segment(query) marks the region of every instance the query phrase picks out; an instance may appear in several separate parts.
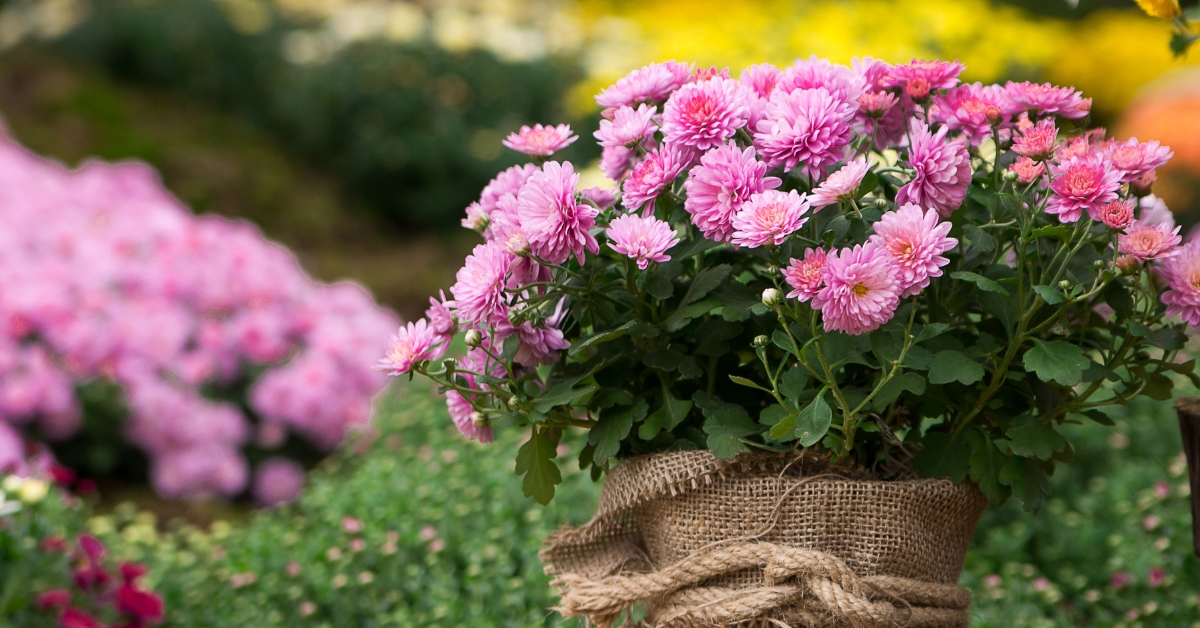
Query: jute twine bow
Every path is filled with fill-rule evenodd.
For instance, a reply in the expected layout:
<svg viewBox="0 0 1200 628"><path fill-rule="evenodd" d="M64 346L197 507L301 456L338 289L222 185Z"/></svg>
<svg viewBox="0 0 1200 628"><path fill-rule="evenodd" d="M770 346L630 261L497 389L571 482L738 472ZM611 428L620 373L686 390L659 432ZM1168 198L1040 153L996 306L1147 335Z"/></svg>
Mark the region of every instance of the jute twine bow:
<svg viewBox="0 0 1200 628"><path fill-rule="evenodd" d="M583 616L605 628L640 601L649 606L647 625L665 628L696 626L729 626L753 622L759 625L848 626L855 628L889 628L897 626L918 626L934 628L967 626L971 593L964 588L887 576L857 576L841 559L820 551L761 542L746 542L697 552L670 566L652 573L609 576L594 580L575 574L562 574L553 582L562 590L560 612L567 616ZM697 586L714 577L746 569L763 569L764 586L736 589Z"/></svg>

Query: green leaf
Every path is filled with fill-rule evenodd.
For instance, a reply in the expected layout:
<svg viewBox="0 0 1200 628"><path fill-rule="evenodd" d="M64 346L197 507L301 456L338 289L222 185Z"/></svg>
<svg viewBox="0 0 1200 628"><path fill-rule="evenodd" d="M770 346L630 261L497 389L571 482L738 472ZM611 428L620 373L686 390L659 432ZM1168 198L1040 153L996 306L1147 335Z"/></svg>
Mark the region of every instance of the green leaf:
<svg viewBox="0 0 1200 628"><path fill-rule="evenodd" d="M729 377L731 381L740 385L751 388L764 391L769 393L773 391L747 378L734 375L730 375Z"/></svg>
<svg viewBox="0 0 1200 628"><path fill-rule="evenodd" d="M956 381L965 385L969 385L979 381L984 377L984 367L961 352L953 350L939 351L934 357L929 367L929 382L935 384L944 384Z"/></svg>
<svg viewBox="0 0 1200 628"><path fill-rule="evenodd" d="M630 329L637 325L637 321L629 321L617 328L597 333L581 341L574 343L569 350L567 354L572 356L577 354L585 348L613 340L629 333Z"/></svg>
<svg viewBox="0 0 1200 628"><path fill-rule="evenodd" d="M1106 288L1103 295L1105 301L1114 311L1117 315L1119 321L1130 317L1134 308L1134 302L1129 290L1119 281L1112 281Z"/></svg>
<svg viewBox="0 0 1200 628"><path fill-rule="evenodd" d="M732 267L726 263L713 267L709 267L702 270L693 281L684 297L683 304L690 304L701 299L718 286L732 271Z"/></svg>
<svg viewBox="0 0 1200 628"><path fill-rule="evenodd" d="M562 477L559 469L553 460L557 455L556 447L542 430L535 429L531 433L530 439L519 449L516 461L516 473L523 476L522 489L525 497L533 497L539 504L546 505L551 501L555 492L555 486L562 482Z"/></svg>
<svg viewBox="0 0 1200 628"><path fill-rule="evenodd" d="M786 398L794 403L803 391L808 381L808 372L802 367L798 365L788 369L779 380L779 390Z"/></svg>
<svg viewBox="0 0 1200 628"><path fill-rule="evenodd" d="M682 400L674 398L664 384L662 391L662 403L658 409L648 416L643 424L639 427L638 436L643 440L651 440L664 430L671 431L685 419L692 408L693 404L691 400Z"/></svg>
<svg viewBox="0 0 1200 628"><path fill-rule="evenodd" d="M976 436L970 444L972 451L969 461L969 477L976 483L992 505L999 505L1008 498L1008 493L1000 482L999 477L1000 470L1006 459L990 439L976 431L972 431Z"/></svg>
<svg viewBox="0 0 1200 628"><path fill-rule="evenodd" d="M740 321L748 319L751 315L754 307L761 304L761 292L735 281L730 281L724 283L714 294L714 298L723 306L722 317L727 321Z"/></svg>
<svg viewBox="0 0 1200 628"><path fill-rule="evenodd" d="M1026 511L1031 512L1035 510L1040 506L1043 495L1049 495L1051 490L1048 479L1043 471L1029 459L1015 457L1009 459L1001 469L998 478L1000 483L1012 487L1014 496L1021 500Z"/></svg>
<svg viewBox="0 0 1200 628"><path fill-rule="evenodd" d="M969 471L969 448L965 442L955 442L951 434L943 432L928 432L922 439L922 448L913 459L914 468L923 476L948 478L959 484L966 479Z"/></svg>
<svg viewBox="0 0 1200 628"><path fill-rule="evenodd" d="M833 233L836 239L841 239L845 237L849 231L850 223L847 217L843 214L835 217L831 220L827 226L827 230Z"/></svg>
<svg viewBox="0 0 1200 628"><path fill-rule="evenodd" d="M1035 229L1030 233L1033 238L1049 237L1062 240L1066 240L1070 238L1073 231L1073 227L1065 225L1053 225L1049 226L1045 226Z"/></svg>
<svg viewBox="0 0 1200 628"><path fill-rule="evenodd" d="M927 379L919 374L908 372L892 378L883 386L872 400L872 409L877 412L881 411L894 401L906 390L910 391L919 396L925 392Z"/></svg>
<svg viewBox="0 0 1200 628"><path fill-rule="evenodd" d="M1014 421L1014 425L1006 431L1006 435L1011 439L1010 448L1012 452L1020 456L1035 456L1043 460L1049 460L1056 452L1063 451L1067 445L1067 440L1049 424L1035 417L1025 415Z"/></svg>
<svg viewBox="0 0 1200 628"><path fill-rule="evenodd" d="M940 335L948 329L950 325L943 323L932 323L922 327L918 333L914 337L913 343L917 344L933 338Z"/></svg>
<svg viewBox="0 0 1200 628"><path fill-rule="evenodd" d="M643 355L642 361L646 366L666 371L671 371L677 369L679 364L685 357L681 352L670 349L655 349L647 352Z"/></svg>
<svg viewBox="0 0 1200 628"><path fill-rule="evenodd" d="M982 290L1004 295L1009 295L1008 290L994 280L973 272L964 271L952 272L951 277L976 284Z"/></svg>
<svg viewBox="0 0 1200 628"><path fill-rule="evenodd" d="M736 337L741 333L743 328L740 324L729 322L720 318L713 318L698 326L695 332L695 337L698 341L694 354L705 356L719 356L729 352L729 340Z"/></svg>
<svg viewBox="0 0 1200 628"><path fill-rule="evenodd" d="M633 398L631 394L621 389L613 387L605 387L598 390L593 396L589 402L589 407L602 409L611 407L617 405L629 405L633 403Z"/></svg>
<svg viewBox="0 0 1200 628"><path fill-rule="evenodd" d="M1146 342L1151 345L1157 347L1170 351L1175 351L1183 349L1188 337L1181 331L1175 328L1169 327L1164 327L1155 330L1146 336Z"/></svg>
<svg viewBox="0 0 1200 628"><path fill-rule="evenodd" d="M598 386L592 383L576 386L577 380L568 380L552 387L539 397L533 400L533 407L540 412L546 413L556 406L565 405L572 405L581 398L597 390Z"/></svg>
<svg viewBox="0 0 1200 628"><path fill-rule="evenodd" d="M1047 342L1037 339L1033 339L1034 346L1024 353L1023 362L1027 371L1033 371L1041 381L1049 382L1053 381L1066 386L1074 386L1082 382L1082 373L1089 367L1090 362L1080 347L1063 341L1053 341Z"/></svg>
<svg viewBox="0 0 1200 628"><path fill-rule="evenodd" d="M502 347L501 359L506 363L511 363L520 347L520 339L517 334L513 334L504 339Z"/></svg>
<svg viewBox="0 0 1200 628"><path fill-rule="evenodd" d="M981 253L985 253L994 250L996 246L996 239L985 230L974 224L966 224L963 229L963 233L969 243L968 248Z"/></svg>
<svg viewBox="0 0 1200 628"><path fill-rule="evenodd" d="M673 332L683 328L693 319L707 313L721 305L714 299L706 299L699 302L690 304L679 308L669 316L665 322L665 325L668 331Z"/></svg>
<svg viewBox="0 0 1200 628"><path fill-rule="evenodd" d="M831 423L832 415L831 409L824 398L824 391L821 393L800 412L795 429L795 433L799 439L801 446L809 447L820 441L828 431Z"/></svg>
<svg viewBox="0 0 1200 628"><path fill-rule="evenodd" d="M669 299L673 294L674 290L674 285L672 281L656 274L651 275L647 280L645 287L646 291L652 296L661 300Z"/></svg>
<svg viewBox="0 0 1200 628"><path fill-rule="evenodd" d="M753 422L744 408L738 405L723 402L700 390L692 397L707 418L704 424L709 449L719 458L730 458L746 448L741 438L760 432L759 426Z"/></svg>
<svg viewBox="0 0 1200 628"><path fill-rule="evenodd" d="M1108 426L1112 426L1116 425L1115 421L1107 414L1102 411L1094 409L1090 409L1088 410L1084 410L1077 413L1101 425Z"/></svg>
<svg viewBox="0 0 1200 628"><path fill-rule="evenodd" d="M799 415L779 404L771 404L760 413L760 423L771 426L769 433L770 437L776 440L791 440L795 438L794 431Z"/></svg>
<svg viewBox="0 0 1200 628"><path fill-rule="evenodd" d="M633 423L644 419L649 406L645 400L639 398L630 406L621 407L613 412L604 413L588 433L588 443L595 446L593 457L595 464L602 465L611 457L619 452L621 443L630 433Z"/></svg>
<svg viewBox="0 0 1200 628"><path fill-rule="evenodd" d="M1047 304L1054 305L1062 303L1065 299L1065 297L1060 290L1045 285L1034 285L1033 288L1034 292L1040 296Z"/></svg>

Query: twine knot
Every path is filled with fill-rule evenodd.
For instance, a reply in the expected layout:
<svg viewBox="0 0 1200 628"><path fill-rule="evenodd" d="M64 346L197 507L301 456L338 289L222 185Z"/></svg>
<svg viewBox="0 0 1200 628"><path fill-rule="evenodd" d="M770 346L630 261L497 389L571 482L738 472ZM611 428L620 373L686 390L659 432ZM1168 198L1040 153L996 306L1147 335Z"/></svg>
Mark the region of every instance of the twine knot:
<svg viewBox="0 0 1200 628"><path fill-rule="evenodd" d="M640 601L648 604L647 625L659 628L738 625L756 621L761 625L793 625L865 628L889 628L903 626L954 627L967 626L970 592L960 587L886 576L858 576L840 558L821 551L762 542L745 542L699 551L656 572L619 575L590 579L577 574L561 574L554 582L562 592L559 611L568 616L582 616L606 628ZM705 586L705 582L722 575L747 569L762 569L765 585L741 589Z"/></svg>

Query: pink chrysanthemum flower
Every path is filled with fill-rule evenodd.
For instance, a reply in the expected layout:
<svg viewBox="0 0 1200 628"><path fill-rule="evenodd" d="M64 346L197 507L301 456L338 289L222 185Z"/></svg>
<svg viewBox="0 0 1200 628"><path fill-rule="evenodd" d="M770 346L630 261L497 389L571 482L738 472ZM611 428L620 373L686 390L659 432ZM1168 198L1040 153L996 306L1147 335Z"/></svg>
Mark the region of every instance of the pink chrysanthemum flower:
<svg viewBox="0 0 1200 628"><path fill-rule="evenodd" d="M465 228L482 233L488 226L490 222L490 215L484 211L479 202L473 202L466 208L466 217L461 220L461 225Z"/></svg>
<svg viewBox="0 0 1200 628"><path fill-rule="evenodd" d="M1179 317L1193 327L1200 327L1200 240L1193 240L1180 249L1178 254L1164 261L1160 269L1167 282L1168 288L1161 296L1162 302L1167 305L1167 314Z"/></svg>
<svg viewBox="0 0 1200 628"><path fill-rule="evenodd" d="M931 61L913 59L910 63L894 66L882 82L882 86L890 88L895 87L907 90L909 83L916 81L921 81L926 90L946 89L956 86L959 82L958 77L966 67L958 61L950 62L937 60Z"/></svg>
<svg viewBox="0 0 1200 628"><path fill-rule="evenodd" d="M1006 110L1010 105L1003 95L1003 88L996 85L985 86L979 82L951 88L945 94L934 97L931 118L936 122L942 122L952 130L960 130L969 138L973 145L978 145L982 140L991 136L993 127L1003 126L1012 113Z"/></svg>
<svg viewBox="0 0 1200 628"><path fill-rule="evenodd" d="M1120 171L1112 169L1109 163L1099 154L1093 154L1089 156L1072 158L1065 162L1051 165L1050 170L1052 177L1050 187L1053 192L1046 204L1045 210L1048 214L1057 215L1062 223L1069 223L1078 221L1085 210L1090 213L1117 198L1117 191L1120 186Z"/></svg>
<svg viewBox="0 0 1200 628"><path fill-rule="evenodd" d="M803 163L803 173L816 180L826 167L843 159L852 134L851 124L856 112L854 106L833 96L823 88L814 88L787 93L777 88L771 98L767 118L759 122L754 138L766 163L771 166L783 165L788 171Z"/></svg>
<svg viewBox="0 0 1200 628"><path fill-rule="evenodd" d="M462 435L469 439L489 444L495 438L491 425L476 425L474 420L476 411L465 397L454 389L445 393L447 408L453 422ZM479 349L472 349L459 366L460 377L464 378L468 387L487 390L488 386L477 386L474 373L498 376L503 375L503 368L493 362L491 373L485 373L489 358Z"/></svg>
<svg viewBox="0 0 1200 628"><path fill-rule="evenodd" d="M530 178L518 196L518 212L521 228L528 240L531 250L536 257L554 264L562 264L572 253L581 265L584 261L584 249L594 254L599 251L597 240L588 232L593 226L598 210L585 204L577 204L575 200L575 190L579 175L575 173L571 163L548 162L543 166L543 170Z"/></svg>
<svg viewBox="0 0 1200 628"><path fill-rule="evenodd" d="M507 196L515 197L529 177L540 169L534 164L525 164L508 168L499 174L483 188L478 205L478 212L489 217L496 210L500 200ZM468 215L470 216L472 210L468 207Z"/></svg>
<svg viewBox="0 0 1200 628"><path fill-rule="evenodd" d="M853 336L875 330L892 318L899 303L901 287L897 265L889 253L873 244L868 243L829 253L822 271L824 285L812 299L813 308L822 311L825 332L839 331Z"/></svg>
<svg viewBox="0 0 1200 628"><path fill-rule="evenodd" d="M946 140L947 128L943 127L935 134L921 121L913 120L911 125L908 164L913 171L913 178L898 191L896 201L900 205L911 203L924 207L935 209L942 218L946 218L963 203L971 178L970 157L966 146L959 140Z"/></svg>
<svg viewBox="0 0 1200 628"><path fill-rule="evenodd" d="M586 189L580 190L580 196L584 199L594 204L598 209L603 210L614 206L616 198L616 190L607 188L592 187Z"/></svg>
<svg viewBox="0 0 1200 628"><path fill-rule="evenodd" d="M664 253L680 241L669 223L651 216L646 218L636 214L621 215L614 219L606 231L612 249L637 261L638 268L645 270L650 262L666 262L671 258Z"/></svg>
<svg viewBox="0 0 1200 628"><path fill-rule="evenodd" d="M1140 211L1139 220L1144 224L1154 225L1163 224L1169 225L1173 227L1176 223L1173 214L1162 199L1152 194L1139 198L1138 204Z"/></svg>
<svg viewBox="0 0 1200 628"><path fill-rule="evenodd" d="M497 325L492 346L502 346L504 339L514 334L520 339L520 344L513 360L518 364L532 368L556 362L559 357L557 352L570 347L570 342L566 340L560 326L567 312L564 310L565 300L560 300L553 314L548 318L536 325L528 319L517 326L506 320Z"/></svg>
<svg viewBox="0 0 1200 628"><path fill-rule="evenodd" d="M603 148L599 166L606 177L614 181L619 181L628 173L635 163L636 151L630 148L619 146L612 146Z"/></svg>
<svg viewBox="0 0 1200 628"><path fill-rule="evenodd" d="M706 81L685 85L671 95L664 107L662 129L665 142L705 150L721 144L746 123L748 111L742 90L737 82L726 78L715 78Z"/></svg>
<svg viewBox="0 0 1200 628"><path fill-rule="evenodd" d="M809 202L805 196L800 195L794 190L785 193L777 190L769 190L752 195L734 217L732 241L735 245L753 248L764 246L780 246L792 232L793 233L805 224L808 219Z"/></svg>
<svg viewBox="0 0 1200 628"><path fill-rule="evenodd" d="M891 110L898 102L895 96L889 92L868 92L859 96L857 100L860 110L866 117L874 119L881 118Z"/></svg>
<svg viewBox="0 0 1200 628"><path fill-rule="evenodd" d="M479 327L485 327L507 318L508 300L505 291L508 273L514 257L504 250L502 242L490 241L476 246L456 274L456 282L450 289L455 299L460 322Z"/></svg>
<svg viewBox="0 0 1200 628"><path fill-rule="evenodd" d="M1035 160L1045 160L1053 156L1057 142L1058 130L1052 118L1048 118L1040 121L1035 125L1030 126L1021 133L1014 142L1012 150L1019 155Z"/></svg>
<svg viewBox="0 0 1200 628"><path fill-rule="evenodd" d="M744 91L748 112L748 119L747 128L753 130L765 115L769 104L769 99L783 75L783 71L770 64L760 64L750 66L742 71L740 81Z"/></svg>
<svg viewBox="0 0 1200 628"><path fill-rule="evenodd" d="M1058 87L1048 83L1038 84L1029 82L1017 83L1009 81L1004 88L1006 97L1012 102L1013 109L1034 112L1039 115L1053 114L1072 119L1086 117L1090 111L1091 99L1084 99L1081 93L1070 87Z"/></svg>
<svg viewBox="0 0 1200 628"><path fill-rule="evenodd" d="M644 215L651 215L654 210L653 200L664 190L668 188L675 179L690 164L690 157L673 145L664 145L649 154L640 162L635 165L629 176L623 183L623 205L630 210L642 209Z"/></svg>
<svg viewBox="0 0 1200 628"><path fill-rule="evenodd" d="M376 369L386 371L389 375L396 376L410 372L415 365L421 362L438 359L444 355L448 345L427 323L423 318L414 323L410 322L394 335Z"/></svg>
<svg viewBox="0 0 1200 628"><path fill-rule="evenodd" d="M1020 157L1008 168L1017 175L1019 184L1027 185L1040 178L1045 174L1045 168L1044 164L1034 161L1027 157Z"/></svg>
<svg viewBox="0 0 1200 628"><path fill-rule="evenodd" d="M708 68L698 68L694 71L692 76L688 81L694 83L708 81L717 78L722 78L727 79L731 78L728 67L719 69L715 65Z"/></svg>
<svg viewBox="0 0 1200 628"><path fill-rule="evenodd" d="M836 203L852 199L870 167L867 157L860 157L851 161L825 179L809 196L809 201L814 210Z"/></svg>
<svg viewBox="0 0 1200 628"><path fill-rule="evenodd" d="M1118 252L1131 255L1139 262L1168 258L1179 252L1176 248L1183 239L1179 235L1180 227L1167 225L1148 225L1135 219L1118 239Z"/></svg>
<svg viewBox="0 0 1200 628"><path fill-rule="evenodd" d="M692 73L692 65L669 61L662 63L650 64L632 72L620 79L612 86L602 91L594 99L601 108L614 109L623 106L632 107L642 102L656 103L665 99L674 91L688 82Z"/></svg>
<svg viewBox="0 0 1200 628"><path fill-rule="evenodd" d="M1116 200L1102 206L1090 215L1094 220L1101 222L1111 229L1118 230L1124 229L1132 223L1134 216L1135 202L1131 200Z"/></svg>
<svg viewBox="0 0 1200 628"><path fill-rule="evenodd" d="M654 118L657 108L642 104L636 110L625 105L615 110L612 120L602 119L599 124L599 128L593 135L599 141L599 145L605 147L634 146L648 137L652 136L656 128Z"/></svg>
<svg viewBox="0 0 1200 628"><path fill-rule="evenodd" d="M505 146L516 151L535 156L548 156L575 142L579 138L572 133L570 126L566 124L560 124L556 126L544 126L536 123L533 127L522 126L518 132L512 133L502 141Z"/></svg>
<svg viewBox="0 0 1200 628"><path fill-rule="evenodd" d="M899 270L898 279L902 289L901 298L917 294L930 284L930 278L941 276L941 268L950 262L942 254L958 245L958 240L947 236L952 226L949 222L939 222L938 214L931 210L927 212L915 205L907 204L892 212L886 212L874 226L874 234L868 240L892 256Z"/></svg>
<svg viewBox="0 0 1200 628"><path fill-rule="evenodd" d="M849 68L812 55L807 59L796 59L793 64L785 70L777 85L777 90L788 93L799 90L824 89L836 99L852 103L867 89L866 79Z"/></svg>
<svg viewBox="0 0 1200 628"><path fill-rule="evenodd" d="M732 234L733 218L744 203L754 194L778 187L781 183L780 178L764 176L768 168L766 164L758 161L751 146L742 151L735 143L731 142L707 152L701 157L700 164L692 169L684 185L687 195L684 207L692 217L692 221L702 232L706 238L721 242L728 241Z"/></svg>
<svg viewBox="0 0 1200 628"><path fill-rule="evenodd" d="M1144 143L1139 143L1136 138L1131 138L1126 142L1111 141L1102 150L1112 163L1114 167L1122 172L1121 182L1133 182L1165 165L1173 157L1173 153L1169 147L1161 146L1159 142L1155 141Z"/></svg>
<svg viewBox="0 0 1200 628"><path fill-rule="evenodd" d="M444 290L439 292L439 298L430 297L430 306L425 313L426 318L429 322L429 327L443 340L448 344L457 328L457 321L453 311L457 304L451 300L447 300Z"/></svg>
<svg viewBox="0 0 1200 628"><path fill-rule="evenodd" d="M786 282L794 289L785 296L795 298L802 302L812 299L824 285L824 281L822 272L826 264L827 255L823 249L808 248L805 252L803 260L794 257L787 268L783 271Z"/></svg>

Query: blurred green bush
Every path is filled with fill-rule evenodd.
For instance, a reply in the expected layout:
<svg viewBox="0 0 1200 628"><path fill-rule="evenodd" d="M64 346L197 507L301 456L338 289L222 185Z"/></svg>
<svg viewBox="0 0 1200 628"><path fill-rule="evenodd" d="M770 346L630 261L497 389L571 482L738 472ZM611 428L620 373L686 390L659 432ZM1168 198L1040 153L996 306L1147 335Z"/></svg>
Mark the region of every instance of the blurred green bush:
<svg viewBox="0 0 1200 628"><path fill-rule="evenodd" d="M581 523L592 514L599 488L566 457L564 486L550 507L542 508L522 496L506 452L520 435L502 432L493 446L464 441L451 426L439 400L424 386L409 385L381 402L377 432L365 434L311 475L311 485L299 503L284 510L257 513L246 523L216 522L206 530L176 521L164 527L129 503L90 519L86 526L107 544L115 560L142 560L151 568L145 584L166 598L167 626L548 626L576 624L546 610L556 601L536 555L543 538L561 523ZM1035 628L1055 626L1179 627L1200 625L1200 563L1192 555L1188 494L1174 412L1169 402L1138 400L1129 411L1115 414L1116 426L1078 425L1076 464L1052 479L1056 495L1039 513L1023 513L1017 504L989 511L980 526L962 582L973 590L973 628ZM41 525L60 534L75 528L79 513L55 508L46 511L64 522ZM54 625L25 610L16 616L28 626ZM49 583L59 576L40 574L32 561L29 580ZM27 540L22 555L32 560L36 542ZM20 599L31 600L30 585L21 583Z"/></svg>
<svg viewBox="0 0 1200 628"><path fill-rule="evenodd" d="M509 64L484 51L450 52L434 46L375 40L353 43L322 60L296 60L294 35L305 32L305 24L291 24L263 5L267 21L251 33L237 30L215 0L173 0L169 2L133 2L126 0L93 0L87 19L52 44L70 56L97 65L122 78L171 88L242 114L273 133L314 163L338 174L351 190L392 225L439 227L457 224L465 207L496 172L520 159L499 144L503 136L529 122L563 122L562 92L578 78L578 69L571 59L554 58ZM577 142L568 158L579 159L595 148L591 142Z"/></svg>

